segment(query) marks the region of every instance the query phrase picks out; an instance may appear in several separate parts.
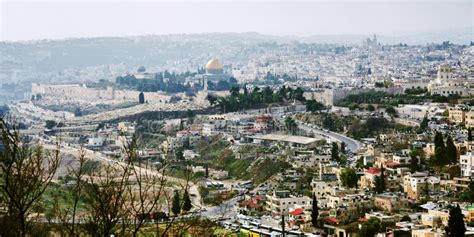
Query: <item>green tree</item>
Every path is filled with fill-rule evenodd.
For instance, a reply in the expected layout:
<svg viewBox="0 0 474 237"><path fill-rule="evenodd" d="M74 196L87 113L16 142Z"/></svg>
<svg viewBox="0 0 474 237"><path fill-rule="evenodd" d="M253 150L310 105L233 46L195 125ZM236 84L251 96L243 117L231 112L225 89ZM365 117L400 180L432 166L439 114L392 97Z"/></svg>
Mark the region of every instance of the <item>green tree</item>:
<svg viewBox="0 0 474 237"><path fill-rule="evenodd" d="M365 237L372 237L376 235L380 230L382 226L379 219L377 218L371 217L367 222L363 223L359 231L358 236Z"/></svg>
<svg viewBox="0 0 474 237"><path fill-rule="evenodd" d="M429 120L428 119L426 115L425 115L421 123L420 124L420 129L423 131L425 131L428 127Z"/></svg>
<svg viewBox="0 0 474 237"><path fill-rule="evenodd" d="M317 198L314 192L313 194L312 201L312 205L311 220L312 226L316 228L318 225L318 224L319 211Z"/></svg>
<svg viewBox="0 0 474 237"><path fill-rule="evenodd" d="M218 100L219 99L215 96L210 94L209 93L206 97L207 100L209 101L210 105L214 105Z"/></svg>
<svg viewBox="0 0 474 237"><path fill-rule="evenodd" d="M304 95L303 97L304 92L302 88L298 87L294 90L293 96L293 100L294 99L298 101L303 102L305 101Z"/></svg>
<svg viewBox="0 0 474 237"><path fill-rule="evenodd" d="M184 148L182 147L180 147L176 149L176 153L175 153L177 161L178 160L184 160Z"/></svg>
<svg viewBox="0 0 474 237"><path fill-rule="evenodd" d="M435 148L434 165L441 166L445 165L450 162L447 162L446 159L446 149L441 147L437 147L439 148Z"/></svg>
<svg viewBox="0 0 474 237"><path fill-rule="evenodd" d="M194 112L192 110L188 109L186 112L186 117L189 118L194 118L195 116Z"/></svg>
<svg viewBox="0 0 474 237"><path fill-rule="evenodd" d="M174 215L179 215L181 211L181 203L180 196L178 190L175 190L174 192L174 196L172 202L172 206L171 210Z"/></svg>
<svg viewBox="0 0 474 237"><path fill-rule="evenodd" d="M371 104L370 103L367 107L367 110L370 111L375 111L375 107Z"/></svg>
<svg viewBox="0 0 474 237"><path fill-rule="evenodd" d="M347 168L343 169L340 175L340 179L343 186L350 188L354 188L357 187L358 178L357 174L355 170L350 168Z"/></svg>
<svg viewBox="0 0 474 237"><path fill-rule="evenodd" d="M41 145L32 146L28 143L24 143L18 131L12 128L11 124L0 118L0 158L0 209L2 209L2 215L0 215L0 236L32 236L36 234L31 233L31 223L28 217L36 208L42 208L41 199L46 190L50 185L57 170L61 162L61 156L58 148L48 153Z"/></svg>
<svg viewBox="0 0 474 237"><path fill-rule="evenodd" d="M356 162L356 167L359 168L363 168L364 166L364 157L362 156L358 158Z"/></svg>
<svg viewBox="0 0 474 237"><path fill-rule="evenodd" d="M145 103L145 99L144 94L143 92L140 92L139 97L139 102L140 104L144 104Z"/></svg>
<svg viewBox="0 0 474 237"><path fill-rule="evenodd" d="M243 86L244 90L244 95L248 95L249 93L247 86L248 85L245 85Z"/></svg>
<svg viewBox="0 0 474 237"><path fill-rule="evenodd" d="M341 142L341 146L340 149L341 153L345 154L346 152L346 143L345 142Z"/></svg>
<svg viewBox="0 0 474 237"><path fill-rule="evenodd" d="M435 135L434 142L435 148L442 147L444 148L445 144L444 146L444 139L442 133L438 132L436 132Z"/></svg>
<svg viewBox="0 0 474 237"><path fill-rule="evenodd" d="M56 121L52 120L46 120L45 125L45 126L47 129L51 129L55 127L56 125L57 127L57 125Z"/></svg>
<svg viewBox="0 0 474 237"><path fill-rule="evenodd" d="M339 162L340 161L339 150L338 144L336 142L332 142L331 155L332 160Z"/></svg>
<svg viewBox="0 0 474 237"><path fill-rule="evenodd" d="M83 115L83 114L80 107L77 107L74 112L75 117L79 117Z"/></svg>
<svg viewBox="0 0 474 237"><path fill-rule="evenodd" d="M449 163L453 164L458 163L457 149L451 137L449 136L447 137L446 146L446 157L449 162Z"/></svg>
<svg viewBox="0 0 474 237"><path fill-rule="evenodd" d="M377 176L374 181L375 181L374 189L376 193L383 193L385 190L385 178L384 169L382 165L381 172L380 176Z"/></svg>
<svg viewBox="0 0 474 237"><path fill-rule="evenodd" d="M436 132L434 140L435 150L435 157L434 164L437 165L445 165L449 163L446 158L446 149L442 133L438 132Z"/></svg>
<svg viewBox="0 0 474 237"><path fill-rule="evenodd" d="M404 215L401 219L400 221L403 222L411 222L411 218L407 215Z"/></svg>
<svg viewBox="0 0 474 237"><path fill-rule="evenodd" d="M192 207L192 205L189 193L188 194L188 190L185 190L184 194L183 195L183 203L182 210L186 212L190 211Z"/></svg>
<svg viewBox="0 0 474 237"><path fill-rule="evenodd" d="M230 93L232 97L237 97L239 94L240 88L237 86L232 86L230 90Z"/></svg>
<svg viewBox="0 0 474 237"><path fill-rule="evenodd" d="M472 129L470 128L468 128L468 141L473 141L472 136Z"/></svg>
<svg viewBox="0 0 474 237"><path fill-rule="evenodd" d="M456 206L451 208L449 214L448 226L445 228L446 232L446 234L450 237L455 237L464 236L466 229L464 221L464 216L461 209L459 205Z"/></svg>
<svg viewBox="0 0 474 237"><path fill-rule="evenodd" d="M348 108L351 110L355 110L359 108L359 104L355 103L350 103L352 104L349 104Z"/></svg>
<svg viewBox="0 0 474 237"><path fill-rule="evenodd" d="M384 83L382 82L375 82L375 87L379 88L383 88L384 87Z"/></svg>
<svg viewBox="0 0 474 237"><path fill-rule="evenodd" d="M474 182L471 180L470 180L468 188L468 190L462 193L461 192L460 198L462 201L467 202L474 203Z"/></svg>
<svg viewBox="0 0 474 237"><path fill-rule="evenodd" d="M294 119L288 116L288 117L285 118L284 123L285 129L288 133L293 134L295 134L297 129L297 125Z"/></svg>
<svg viewBox="0 0 474 237"><path fill-rule="evenodd" d="M411 155L410 165L410 169L412 173L417 172L415 171L419 171L419 161L416 155L412 156Z"/></svg>
<svg viewBox="0 0 474 237"><path fill-rule="evenodd" d="M397 113L394 107L392 106L387 106L385 110L387 114L389 114L391 116L396 116L397 114Z"/></svg>
<svg viewBox="0 0 474 237"><path fill-rule="evenodd" d="M325 109L325 107L322 103L318 102L315 100L308 100L305 102L306 106L306 111L313 112Z"/></svg>

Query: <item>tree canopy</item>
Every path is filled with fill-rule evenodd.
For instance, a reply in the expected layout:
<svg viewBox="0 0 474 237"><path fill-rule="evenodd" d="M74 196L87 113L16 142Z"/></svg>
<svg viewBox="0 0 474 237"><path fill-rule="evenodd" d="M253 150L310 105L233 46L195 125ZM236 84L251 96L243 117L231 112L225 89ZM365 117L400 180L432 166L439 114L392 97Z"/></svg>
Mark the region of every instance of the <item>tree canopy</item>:
<svg viewBox="0 0 474 237"><path fill-rule="evenodd" d="M295 134L298 127L294 119L288 116L288 117L285 118L284 123L285 130L290 134Z"/></svg>
<svg viewBox="0 0 474 237"><path fill-rule="evenodd" d="M306 103L306 110L312 112L313 112L325 109L325 107L322 103L318 102L315 100L307 100Z"/></svg>
<svg viewBox="0 0 474 237"><path fill-rule="evenodd" d="M182 210L186 212L190 211L192 207L192 205L189 193L188 194L188 190L185 190L183 196L183 203Z"/></svg>
<svg viewBox="0 0 474 237"><path fill-rule="evenodd" d="M449 162L449 163L453 164L458 163L457 149L451 137L452 136L448 136L446 142L446 158Z"/></svg>
<svg viewBox="0 0 474 237"><path fill-rule="evenodd" d="M374 217L371 217L367 222L363 223L359 231L358 236L371 237L375 236L380 230L382 226L379 219Z"/></svg>
<svg viewBox="0 0 474 237"><path fill-rule="evenodd" d="M464 236L466 229L464 221L464 216L461 209L459 205L456 206L451 208L449 212L448 226L445 228L446 232L446 233L449 237L453 237Z"/></svg>
<svg viewBox="0 0 474 237"><path fill-rule="evenodd" d="M355 170L350 168L347 168L343 169L340 175L340 179L343 186L350 188L354 188L357 187L358 178L357 174Z"/></svg>
<svg viewBox="0 0 474 237"><path fill-rule="evenodd" d="M311 221L313 227L317 227L318 226L318 222L319 212L318 203L316 195L313 192L312 203Z"/></svg>
<svg viewBox="0 0 474 237"><path fill-rule="evenodd" d="M171 210L174 215L179 215L181 211L181 201L180 196L178 190L175 190L172 202L172 206Z"/></svg>
<svg viewBox="0 0 474 237"><path fill-rule="evenodd" d="M331 155L331 159L335 161L340 161L339 150L338 144L336 142L332 142Z"/></svg>
<svg viewBox="0 0 474 237"><path fill-rule="evenodd" d="M272 103L276 103L291 102L295 100L303 102L306 100L303 95L304 91L300 88L293 89L290 87L286 87L284 86L275 92L268 86L261 90L257 86L251 93L240 93L240 88L235 86L231 88L229 96L221 97L217 99L217 104L220 109L224 112L233 112L244 109L258 108Z"/></svg>
<svg viewBox="0 0 474 237"><path fill-rule="evenodd" d="M163 91L171 93L185 92L189 90L190 86L185 84L185 78L192 75L196 75L196 73L192 73L188 72L177 74L166 71L163 73L156 73L154 78L150 79L138 79L133 75L120 76L116 78L116 84L120 85L120 86L134 89L139 91L150 92Z"/></svg>
<svg viewBox="0 0 474 237"><path fill-rule="evenodd" d="M139 94L139 103L141 104L145 103L145 99L144 94L145 93L141 92Z"/></svg>
<svg viewBox="0 0 474 237"><path fill-rule="evenodd" d="M378 193L383 193L385 190L385 174L383 166L381 168L381 174L375 178L375 191Z"/></svg>

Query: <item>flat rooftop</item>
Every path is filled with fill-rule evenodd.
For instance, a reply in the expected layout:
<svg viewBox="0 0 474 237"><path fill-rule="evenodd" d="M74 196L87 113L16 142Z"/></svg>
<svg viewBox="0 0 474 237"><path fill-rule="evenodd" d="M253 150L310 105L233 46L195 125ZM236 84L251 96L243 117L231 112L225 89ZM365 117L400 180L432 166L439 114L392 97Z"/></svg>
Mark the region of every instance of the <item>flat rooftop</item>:
<svg viewBox="0 0 474 237"><path fill-rule="evenodd" d="M264 134L266 135L261 135L249 136L249 138L251 138L259 140L263 140L281 142L286 142L299 144L306 145L314 143L325 139L321 136L316 136L316 138L301 136L288 135L280 134Z"/></svg>

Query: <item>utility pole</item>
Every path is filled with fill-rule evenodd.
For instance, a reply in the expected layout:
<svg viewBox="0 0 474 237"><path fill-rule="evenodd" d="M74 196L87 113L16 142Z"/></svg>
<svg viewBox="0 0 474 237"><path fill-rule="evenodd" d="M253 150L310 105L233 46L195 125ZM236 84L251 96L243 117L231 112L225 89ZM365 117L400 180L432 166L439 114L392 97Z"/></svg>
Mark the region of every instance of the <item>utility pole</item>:
<svg viewBox="0 0 474 237"><path fill-rule="evenodd" d="M281 223L282 231L282 237L285 237L285 215L282 211L282 216L281 214L282 219Z"/></svg>

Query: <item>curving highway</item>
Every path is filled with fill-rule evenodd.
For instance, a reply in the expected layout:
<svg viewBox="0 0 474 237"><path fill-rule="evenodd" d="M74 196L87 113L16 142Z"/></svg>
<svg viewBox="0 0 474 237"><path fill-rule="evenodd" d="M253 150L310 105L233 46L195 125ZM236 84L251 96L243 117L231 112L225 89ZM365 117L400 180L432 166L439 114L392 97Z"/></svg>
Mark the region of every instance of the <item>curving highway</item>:
<svg viewBox="0 0 474 237"><path fill-rule="evenodd" d="M305 131L306 132L312 132L315 134L324 135L322 136L328 137L334 140L345 143L347 149L354 153L359 149L361 145L359 141L356 140L341 134L326 130L321 129L321 128L314 125L309 125L300 120L295 119L296 123L298 124L298 128Z"/></svg>

